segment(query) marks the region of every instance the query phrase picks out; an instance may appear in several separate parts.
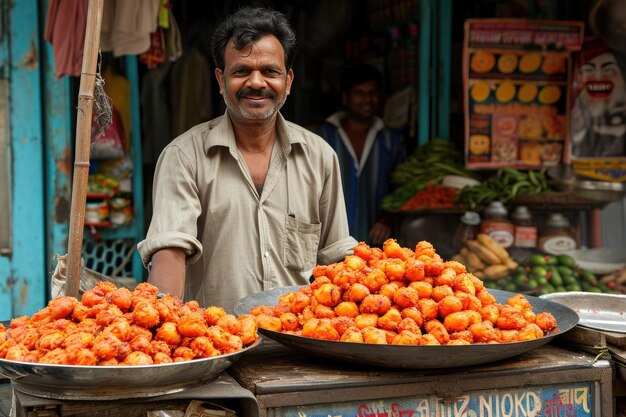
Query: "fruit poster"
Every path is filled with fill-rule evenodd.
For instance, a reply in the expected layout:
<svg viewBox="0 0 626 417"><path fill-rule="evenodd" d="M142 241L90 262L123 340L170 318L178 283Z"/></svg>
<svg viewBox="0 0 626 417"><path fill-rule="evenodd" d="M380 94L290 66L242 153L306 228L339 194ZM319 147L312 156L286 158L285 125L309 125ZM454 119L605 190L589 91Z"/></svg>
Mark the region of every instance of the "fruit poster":
<svg viewBox="0 0 626 417"><path fill-rule="evenodd" d="M567 160L569 139L570 108L569 104L572 61L572 52L579 49L583 39L584 24L580 22L513 19L470 19L465 22L465 34L463 60L463 69L466 167L472 169L494 169L504 166L520 168L536 168L556 165Z"/></svg>

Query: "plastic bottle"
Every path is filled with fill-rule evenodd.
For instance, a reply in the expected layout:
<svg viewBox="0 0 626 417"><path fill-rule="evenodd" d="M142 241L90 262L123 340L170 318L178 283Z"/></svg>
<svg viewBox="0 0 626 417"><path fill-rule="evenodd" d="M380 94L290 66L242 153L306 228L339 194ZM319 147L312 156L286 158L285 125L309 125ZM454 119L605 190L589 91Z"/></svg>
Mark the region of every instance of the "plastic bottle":
<svg viewBox="0 0 626 417"><path fill-rule="evenodd" d="M457 229L454 242L456 250L459 250L463 247L465 242L469 240L473 240L480 231L480 216L477 212L469 211L463 214L460 219L460 223Z"/></svg>
<svg viewBox="0 0 626 417"><path fill-rule="evenodd" d="M484 219L481 225L481 232L487 234L497 243L504 248L508 248L512 246L514 242L514 225L508 218L508 211L501 201L492 201L484 211Z"/></svg>
<svg viewBox="0 0 626 417"><path fill-rule="evenodd" d="M577 248L577 242L574 233L567 218L562 213L551 213L547 220L545 229L540 235L538 243L539 248L545 252L553 255L557 255Z"/></svg>
<svg viewBox="0 0 626 417"><path fill-rule="evenodd" d="M524 206L518 206L511 215L511 218L515 227L514 232L514 247L523 248L533 248L537 247L538 232L536 226L533 221L532 215L528 208Z"/></svg>

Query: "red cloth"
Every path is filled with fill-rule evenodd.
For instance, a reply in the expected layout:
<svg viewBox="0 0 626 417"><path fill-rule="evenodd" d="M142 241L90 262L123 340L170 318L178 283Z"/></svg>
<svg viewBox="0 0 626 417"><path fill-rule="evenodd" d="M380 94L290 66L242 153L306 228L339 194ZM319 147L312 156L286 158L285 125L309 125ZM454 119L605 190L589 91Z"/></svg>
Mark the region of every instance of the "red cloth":
<svg viewBox="0 0 626 417"><path fill-rule="evenodd" d="M88 1L84 0L51 0L48 7L44 36L44 39L52 44L55 64L55 75L60 78L64 75L80 76L82 65L85 35L88 7Z"/></svg>
<svg viewBox="0 0 626 417"><path fill-rule="evenodd" d="M577 62L579 67L587 63L598 56L606 52L612 52L611 50L604 41L596 37L589 37L591 38L586 38L582 44L580 52L578 53Z"/></svg>

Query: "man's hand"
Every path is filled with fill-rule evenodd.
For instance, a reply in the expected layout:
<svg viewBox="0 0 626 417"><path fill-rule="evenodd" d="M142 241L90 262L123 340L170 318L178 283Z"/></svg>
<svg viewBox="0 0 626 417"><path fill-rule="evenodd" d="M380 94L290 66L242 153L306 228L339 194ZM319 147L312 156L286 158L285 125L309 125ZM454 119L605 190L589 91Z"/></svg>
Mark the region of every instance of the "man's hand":
<svg viewBox="0 0 626 417"><path fill-rule="evenodd" d="M380 222L376 222L371 228L368 235L369 243L370 245L379 246L383 244L385 240L389 239L391 232L391 228L385 224Z"/></svg>
<svg viewBox="0 0 626 417"><path fill-rule="evenodd" d="M168 248L157 251L152 257L150 274L148 282L156 286L160 292L172 295L182 299L184 295L184 289L186 269L186 254L182 249L174 248Z"/></svg>

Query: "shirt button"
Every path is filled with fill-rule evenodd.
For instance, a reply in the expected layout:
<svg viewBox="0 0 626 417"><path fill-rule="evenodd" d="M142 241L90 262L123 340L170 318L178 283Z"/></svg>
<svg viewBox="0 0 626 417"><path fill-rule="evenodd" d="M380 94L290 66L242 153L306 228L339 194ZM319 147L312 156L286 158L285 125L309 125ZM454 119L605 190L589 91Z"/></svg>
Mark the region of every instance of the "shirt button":
<svg viewBox="0 0 626 417"><path fill-rule="evenodd" d="M269 256L269 252L266 251L263 256L266 258L270 257Z"/></svg>

